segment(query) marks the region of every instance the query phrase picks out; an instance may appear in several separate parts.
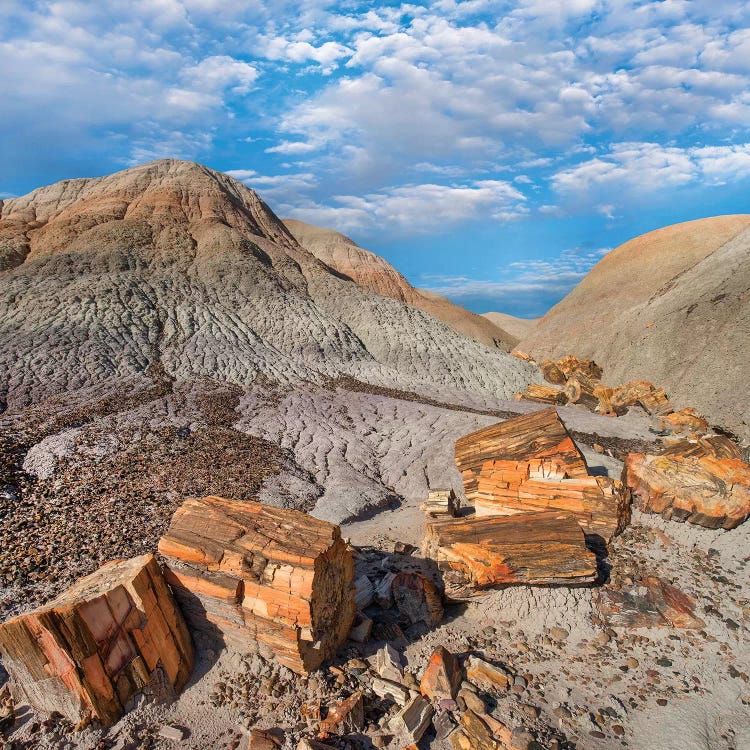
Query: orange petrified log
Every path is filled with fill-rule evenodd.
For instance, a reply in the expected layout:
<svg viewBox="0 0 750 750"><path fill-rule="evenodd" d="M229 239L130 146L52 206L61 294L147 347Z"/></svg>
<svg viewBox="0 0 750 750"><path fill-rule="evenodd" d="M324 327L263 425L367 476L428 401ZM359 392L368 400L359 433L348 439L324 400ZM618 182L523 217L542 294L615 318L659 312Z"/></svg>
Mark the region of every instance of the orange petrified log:
<svg viewBox="0 0 750 750"><path fill-rule="evenodd" d="M590 476L570 478L552 462L541 460L516 462L516 461L486 461L479 475L475 506L477 516L509 515L556 509L568 511L572 513L587 534L597 534L607 541L626 528L630 518L630 495L621 482L608 477Z"/></svg>
<svg viewBox="0 0 750 750"><path fill-rule="evenodd" d="M687 457L679 455L660 455L630 454L626 460L623 475L623 482L632 489L634 497L644 511L662 514L665 518L685 521L710 528L733 529L750 517L750 466L739 459L723 459L712 456L698 457Z"/></svg>
<svg viewBox="0 0 750 750"><path fill-rule="evenodd" d="M675 434L693 435L697 436L704 435L708 432L708 422L702 417L692 408L685 408L679 411L661 417L661 425L662 429L668 430Z"/></svg>
<svg viewBox="0 0 750 750"><path fill-rule="evenodd" d="M352 557L341 537L339 527L299 512L251 502L241 502L215 497L188 499L175 513L169 528L159 543L159 551L166 559L166 576L193 627L214 633L218 630L225 640L242 648L250 648L255 640L271 648L281 663L299 673L310 671L332 656L348 634L355 615Z"/></svg>
<svg viewBox="0 0 750 750"><path fill-rule="evenodd" d="M175 690L179 691L187 681L193 669L193 647L185 624L153 555L145 555L134 559L112 562L79 581L46 606L14 618L0 625L0 651L15 688L36 709L47 712L57 711L74 723L89 717L109 726L121 717L126 703L151 681L157 669L162 671Z"/></svg>
<svg viewBox="0 0 750 750"><path fill-rule="evenodd" d="M631 381L615 388L611 400L613 407L617 409L638 404L651 415L669 415L673 410L664 390L656 388L653 384L647 381Z"/></svg>
<svg viewBox="0 0 750 750"><path fill-rule="evenodd" d="M423 548L424 555L434 559L442 571L447 597L458 600L470 597L479 589L506 584L546 584L569 585L592 583L596 580L597 568L595 555L587 549L583 532L574 515L563 511L547 511L507 516L471 517L428 522Z"/></svg>
<svg viewBox="0 0 750 750"><path fill-rule="evenodd" d="M510 461L517 460L546 459L560 473L571 477L584 477L588 475L586 463L553 407L520 416L482 429L459 438L455 445L455 456L456 464L463 477L465 493L468 500L473 501L477 496L479 475L485 462L499 458Z"/></svg>
<svg viewBox="0 0 750 750"><path fill-rule="evenodd" d="M561 389L556 387L539 384L530 384L527 388L525 392L515 394L514 398L517 400L527 400L541 403L560 404L564 404L568 401L565 392Z"/></svg>

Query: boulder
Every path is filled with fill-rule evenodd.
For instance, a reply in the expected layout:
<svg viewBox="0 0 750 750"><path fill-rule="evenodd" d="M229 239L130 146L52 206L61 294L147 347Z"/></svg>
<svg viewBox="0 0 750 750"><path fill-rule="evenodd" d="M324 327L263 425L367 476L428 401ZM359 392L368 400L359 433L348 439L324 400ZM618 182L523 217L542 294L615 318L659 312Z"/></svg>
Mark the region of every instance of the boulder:
<svg viewBox="0 0 750 750"><path fill-rule="evenodd" d="M80 580L47 605L0 624L0 652L17 694L36 709L48 713L56 711L74 723L94 719L106 725L114 724L124 713L126 704L143 688L154 680L167 681L176 692L182 689L193 670L193 648L186 625L153 555L112 562Z"/></svg>
<svg viewBox="0 0 750 750"><path fill-rule="evenodd" d="M165 573L190 624L243 650L250 650L259 643L270 648L282 664L298 673L309 672L334 655L338 647L346 640L355 616L353 559L336 526L296 511L269 506L254 502L240 502L217 497L186 500L173 516L169 529L159 542L159 550L166 560Z"/></svg>
<svg viewBox="0 0 750 750"><path fill-rule="evenodd" d="M443 574L446 596L456 601L476 596L476 592L489 587L511 584L564 585L592 584L597 578L596 556L586 548L584 533L573 514L562 511L547 511L508 516L470 517L428 522L423 548L424 555L435 560Z"/></svg>
<svg viewBox="0 0 750 750"><path fill-rule="evenodd" d="M680 455L650 455L635 453L628 455L623 472L623 481L632 491L634 499L642 510L653 513L660 513L664 518L684 521L714 529L719 528L732 529L744 522L750 515L750 466L739 459L722 459L711 456L699 457L687 457Z"/></svg>

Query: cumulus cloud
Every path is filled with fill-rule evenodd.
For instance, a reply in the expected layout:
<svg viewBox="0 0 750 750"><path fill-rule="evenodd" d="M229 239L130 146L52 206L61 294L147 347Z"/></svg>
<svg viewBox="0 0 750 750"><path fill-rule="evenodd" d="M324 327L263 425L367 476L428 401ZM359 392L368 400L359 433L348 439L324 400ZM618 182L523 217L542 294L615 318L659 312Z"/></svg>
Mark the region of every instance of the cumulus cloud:
<svg viewBox="0 0 750 750"><path fill-rule="evenodd" d="M258 76L258 72L256 68L247 63L225 55L218 55L205 58L198 63L187 67L183 71L183 76L194 88L202 91L221 92L229 88L236 94L246 94L252 89Z"/></svg>

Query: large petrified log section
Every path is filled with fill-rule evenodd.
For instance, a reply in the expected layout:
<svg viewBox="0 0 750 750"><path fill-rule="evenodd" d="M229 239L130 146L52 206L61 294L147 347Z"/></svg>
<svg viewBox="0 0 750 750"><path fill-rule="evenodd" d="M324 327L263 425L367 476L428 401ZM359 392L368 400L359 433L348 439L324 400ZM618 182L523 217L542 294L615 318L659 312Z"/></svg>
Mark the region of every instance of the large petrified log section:
<svg viewBox="0 0 750 750"><path fill-rule="evenodd" d="M470 597L476 590L504 584L544 584L572 585L593 583L598 575L595 555L587 549L583 532L574 515L561 511L547 511L538 513L487 517L470 516L466 518L428 521L423 547L425 556L435 560L442 572L447 597L458 600Z"/></svg>
<svg viewBox="0 0 750 750"><path fill-rule="evenodd" d="M177 692L185 685L193 669L193 648L185 623L153 555L145 555L134 559L112 562L79 581L46 606L18 616L0 625L0 652L15 688L34 708L47 712L57 711L74 723L89 718L110 725L120 718L129 699L151 682L157 671L161 671Z"/></svg>
<svg viewBox="0 0 750 750"><path fill-rule="evenodd" d="M635 499L643 511L662 514L665 518L688 522L710 528L732 529L744 522L750 515L750 466L739 459L723 459L712 456L698 457L687 457L680 455L649 455L634 453L627 457L623 473L623 483L631 488Z"/></svg>
<svg viewBox="0 0 750 750"><path fill-rule="evenodd" d="M242 650L252 650L257 642L269 646L282 664L299 673L311 671L333 655L349 632L355 615L353 558L342 539L338 527L300 512L249 502L240 502L217 497L189 499L175 512L168 531L159 542L159 551L166 559L166 575L190 624L209 633L218 630L225 641Z"/></svg>
<svg viewBox="0 0 750 750"><path fill-rule="evenodd" d="M476 516L507 515L557 509L571 512L587 534L597 534L607 541L626 528L630 518L630 495L621 482L608 477L592 476L569 478L555 471L554 467L544 460L524 461L511 461L500 460L485 462L478 480L478 488L475 498Z"/></svg>
<svg viewBox="0 0 750 750"><path fill-rule="evenodd" d="M554 408L548 408L487 427L459 438L455 445L455 456L456 464L463 477L465 493L468 500L474 501L478 491L478 480L485 461L501 458L508 461L517 460L546 459L555 471L571 478L588 476L588 471L584 458L576 447Z"/></svg>

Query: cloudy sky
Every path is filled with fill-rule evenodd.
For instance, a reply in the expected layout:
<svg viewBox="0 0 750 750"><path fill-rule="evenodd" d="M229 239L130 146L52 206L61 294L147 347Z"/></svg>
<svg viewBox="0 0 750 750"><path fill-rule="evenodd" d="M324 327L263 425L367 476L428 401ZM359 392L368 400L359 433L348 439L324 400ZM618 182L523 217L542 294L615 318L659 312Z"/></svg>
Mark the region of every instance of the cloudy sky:
<svg viewBox="0 0 750 750"><path fill-rule="evenodd" d="M230 3L223 0L1 0L0 5L0 69L4 75L0 114L0 198L20 195L40 185L71 177L100 175L163 156L192 159L231 173L259 192L279 214L339 229L392 262L416 285L433 289L476 311L500 310L528 317L538 315L563 296L608 249L646 230L702 216L750 211L750 3L733 0L517 0L440 0L424 3L251 0Z"/></svg>

